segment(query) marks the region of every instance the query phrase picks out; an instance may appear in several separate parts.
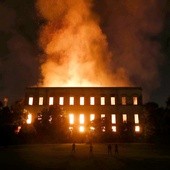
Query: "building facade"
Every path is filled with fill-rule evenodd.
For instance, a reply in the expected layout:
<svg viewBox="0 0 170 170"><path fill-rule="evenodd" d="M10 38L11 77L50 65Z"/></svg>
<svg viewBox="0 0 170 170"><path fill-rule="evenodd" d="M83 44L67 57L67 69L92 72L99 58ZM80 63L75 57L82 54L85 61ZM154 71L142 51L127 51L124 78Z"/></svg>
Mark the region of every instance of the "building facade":
<svg viewBox="0 0 170 170"><path fill-rule="evenodd" d="M57 105L63 109L68 120L70 125L69 128L70 130L74 130L75 128L81 132L85 132L88 124L93 121L97 119L106 119L105 124L101 128L101 132L105 132L110 131L115 132L119 131L120 125L124 122L131 122L133 125L134 132L139 133L142 131L141 123L142 111L142 89L139 87L30 87L26 89L25 98L25 108L28 112L32 116L33 120L37 117L37 114L41 112L44 108L48 108L53 105ZM89 128L93 130L93 126Z"/></svg>

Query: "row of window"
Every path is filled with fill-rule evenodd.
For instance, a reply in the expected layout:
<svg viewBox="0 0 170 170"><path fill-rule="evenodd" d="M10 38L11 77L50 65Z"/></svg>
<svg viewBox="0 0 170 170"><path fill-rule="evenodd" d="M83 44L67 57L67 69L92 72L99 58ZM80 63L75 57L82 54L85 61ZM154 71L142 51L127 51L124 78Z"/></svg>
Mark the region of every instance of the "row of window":
<svg viewBox="0 0 170 170"><path fill-rule="evenodd" d="M69 122L70 124L74 124L75 120L75 117L73 113L70 113L69 116ZM85 116L84 114L80 114L79 117L79 122L80 124L84 124L85 122ZM111 122L112 124L116 124L116 114L111 114ZM134 114L134 122L135 124L139 124L139 116L138 114ZM127 122L127 114L122 114L122 120L123 122ZM95 119L95 114L90 114L90 121L94 121ZM105 118L105 114L101 114L101 119L104 118Z"/></svg>
<svg viewBox="0 0 170 170"><path fill-rule="evenodd" d="M79 131L81 132L85 132L85 127L81 125L80 127L79 125ZM135 125L135 132L140 132L140 126L139 125ZM115 126L111 126L112 133L113 132L117 132L117 127ZM104 126L102 126L101 129L102 132L106 132L106 127ZM73 131L74 129L71 125L69 128L70 131ZM90 128L91 131L94 131L95 129L92 125Z"/></svg>
<svg viewBox="0 0 170 170"><path fill-rule="evenodd" d="M81 105L85 105L85 97L80 97L78 102L80 106ZM123 105L127 105L127 99L124 95L121 99L121 104ZM73 97L69 97L69 105L75 105L75 98ZM116 98L114 97L110 97L110 105L116 105ZM48 100L48 105L54 105L54 97L49 97ZM100 97L100 105L105 105L106 103L106 98L104 97ZM90 105L95 105L95 97L90 97L89 100ZM64 97L59 97L58 104L60 105L64 105ZM139 97L135 96L133 98L133 105L138 105L138 98ZM44 97L39 97L39 99L38 104L40 105L44 105ZM28 104L29 105L33 105L34 103L34 99L33 97L29 97Z"/></svg>
<svg viewBox="0 0 170 170"><path fill-rule="evenodd" d="M85 132L85 127L81 125L80 127L79 125L79 131L81 132ZM135 125L135 132L140 132L140 126L139 125ZM117 132L117 130L116 126L111 126L112 133L113 132ZM101 129L102 132L106 132L106 127L104 126L102 126ZM70 131L73 131L74 129L71 125L69 128ZM90 128L91 131L94 131L95 129L92 125Z"/></svg>

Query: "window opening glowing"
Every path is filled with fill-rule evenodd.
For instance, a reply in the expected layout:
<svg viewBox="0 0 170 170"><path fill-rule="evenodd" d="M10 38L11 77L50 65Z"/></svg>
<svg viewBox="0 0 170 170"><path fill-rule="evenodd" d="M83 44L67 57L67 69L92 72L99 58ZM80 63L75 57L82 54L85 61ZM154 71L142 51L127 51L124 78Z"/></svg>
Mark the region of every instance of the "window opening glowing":
<svg viewBox="0 0 170 170"><path fill-rule="evenodd" d="M140 126L135 126L135 132L140 132Z"/></svg>
<svg viewBox="0 0 170 170"><path fill-rule="evenodd" d="M80 124L84 124L84 114L80 114L80 118L79 116L80 120L79 118Z"/></svg>
<svg viewBox="0 0 170 170"><path fill-rule="evenodd" d="M138 98L137 97L133 97L133 105L138 105Z"/></svg>
<svg viewBox="0 0 170 170"><path fill-rule="evenodd" d="M105 114L101 114L101 118L105 118Z"/></svg>
<svg viewBox="0 0 170 170"><path fill-rule="evenodd" d="M43 97L39 97L39 105L43 105Z"/></svg>
<svg viewBox="0 0 170 170"><path fill-rule="evenodd" d="M80 126L79 129L80 132L84 132L85 130L84 126Z"/></svg>
<svg viewBox="0 0 170 170"><path fill-rule="evenodd" d="M111 120L112 124L116 124L116 115L114 114L111 115Z"/></svg>
<svg viewBox="0 0 170 170"><path fill-rule="evenodd" d="M135 124L138 124L139 122L139 115L138 114L134 114L134 118Z"/></svg>
<svg viewBox="0 0 170 170"><path fill-rule="evenodd" d="M74 97L70 97L70 105L74 105Z"/></svg>
<svg viewBox="0 0 170 170"><path fill-rule="evenodd" d="M105 132L106 131L105 126L102 126L101 128L102 132Z"/></svg>
<svg viewBox="0 0 170 170"><path fill-rule="evenodd" d="M84 97L80 97L80 105L84 105Z"/></svg>
<svg viewBox="0 0 170 170"><path fill-rule="evenodd" d="M64 105L64 97L59 97L59 105Z"/></svg>
<svg viewBox="0 0 170 170"><path fill-rule="evenodd" d="M123 120L123 122L127 122L127 114L123 114L122 116Z"/></svg>
<svg viewBox="0 0 170 170"><path fill-rule="evenodd" d="M115 105L115 97L111 97L111 105Z"/></svg>
<svg viewBox="0 0 170 170"><path fill-rule="evenodd" d="M27 124L31 124L32 122L32 115L29 113L27 117L27 121L26 119Z"/></svg>
<svg viewBox="0 0 170 170"><path fill-rule="evenodd" d="M70 124L74 124L74 114L69 114L69 122Z"/></svg>
<svg viewBox="0 0 170 170"><path fill-rule="evenodd" d="M116 126L112 126L112 132L116 132Z"/></svg>
<svg viewBox="0 0 170 170"><path fill-rule="evenodd" d="M95 114L90 114L90 121L93 121L95 118Z"/></svg>
<svg viewBox="0 0 170 170"><path fill-rule="evenodd" d="M54 101L54 98L53 97L49 97L49 105L53 105Z"/></svg>
<svg viewBox="0 0 170 170"><path fill-rule="evenodd" d="M90 105L95 105L95 98L94 97L90 97Z"/></svg>
<svg viewBox="0 0 170 170"><path fill-rule="evenodd" d="M33 105L33 97L29 97L29 103L27 104L32 105Z"/></svg>
<svg viewBox="0 0 170 170"><path fill-rule="evenodd" d="M126 97L122 97L122 105L126 105Z"/></svg>
<svg viewBox="0 0 170 170"><path fill-rule="evenodd" d="M105 97L101 97L101 105L105 105Z"/></svg>

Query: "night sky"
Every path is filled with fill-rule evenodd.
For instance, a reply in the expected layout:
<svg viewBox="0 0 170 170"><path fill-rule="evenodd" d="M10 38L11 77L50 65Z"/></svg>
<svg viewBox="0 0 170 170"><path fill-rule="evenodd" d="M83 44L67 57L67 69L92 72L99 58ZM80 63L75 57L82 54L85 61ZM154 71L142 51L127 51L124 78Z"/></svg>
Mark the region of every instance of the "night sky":
<svg viewBox="0 0 170 170"><path fill-rule="evenodd" d="M169 76L170 72L170 1L168 0L120 0L95 0L93 6L93 10L100 19L100 27L107 37L108 41L109 47L115 57L116 64L126 69L129 76L129 78L134 85L142 87L150 97L144 102L151 101L157 102L160 106L165 105L166 100L170 95L170 80ZM0 80L0 101L4 96L8 96L11 102L24 98L24 91L27 86L32 86L37 84L40 77L40 58L43 52L39 45L38 46L39 33L43 25L47 22L39 15L35 6L35 0L0 0ZM134 74L135 66L134 68L133 57L139 57L142 68L141 72ZM140 75L143 76L142 71L144 72L146 78L140 79ZM150 78L147 74L152 76L152 70L156 76ZM132 50L133 46L135 46L133 53ZM151 79L153 81L147 81Z"/></svg>

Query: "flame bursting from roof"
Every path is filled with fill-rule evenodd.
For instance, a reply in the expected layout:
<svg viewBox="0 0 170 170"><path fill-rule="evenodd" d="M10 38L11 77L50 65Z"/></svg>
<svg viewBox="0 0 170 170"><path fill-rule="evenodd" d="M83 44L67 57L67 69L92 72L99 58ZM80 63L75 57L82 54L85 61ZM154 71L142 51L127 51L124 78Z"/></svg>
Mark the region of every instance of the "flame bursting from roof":
<svg viewBox="0 0 170 170"><path fill-rule="evenodd" d="M108 49L107 39L101 29L99 25L99 18L93 13L92 8L92 1L90 0L37 0L37 8L41 16L46 20L46 24L42 28L40 34L39 45L43 48L44 52L42 59L41 70L42 78L39 82L39 86L62 86L60 87L69 86L125 86L130 85L129 81L126 74L125 70L122 68L115 69L114 73L110 71L112 66L110 61L112 57L113 58L111 53Z"/></svg>

